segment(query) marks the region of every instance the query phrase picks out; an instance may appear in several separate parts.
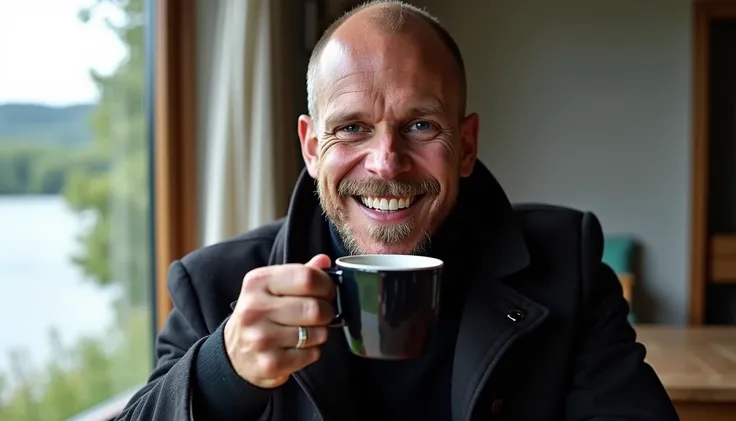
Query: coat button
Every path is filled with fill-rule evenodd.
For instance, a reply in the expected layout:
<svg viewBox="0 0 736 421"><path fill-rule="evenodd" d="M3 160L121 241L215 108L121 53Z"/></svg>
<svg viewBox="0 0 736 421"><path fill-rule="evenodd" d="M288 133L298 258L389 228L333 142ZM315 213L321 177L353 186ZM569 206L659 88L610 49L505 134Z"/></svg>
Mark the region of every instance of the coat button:
<svg viewBox="0 0 736 421"><path fill-rule="evenodd" d="M512 309L507 312L507 318L514 322L517 322L523 320L526 314L522 310L516 309Z"/></svg>
<svg viewBox="0 0 736 421"><path fill-rule="evenodd" d="M491 410L493 414L497 414L500 413L503 407L503 401L500 399L495 399L491 407Z"/></svg>

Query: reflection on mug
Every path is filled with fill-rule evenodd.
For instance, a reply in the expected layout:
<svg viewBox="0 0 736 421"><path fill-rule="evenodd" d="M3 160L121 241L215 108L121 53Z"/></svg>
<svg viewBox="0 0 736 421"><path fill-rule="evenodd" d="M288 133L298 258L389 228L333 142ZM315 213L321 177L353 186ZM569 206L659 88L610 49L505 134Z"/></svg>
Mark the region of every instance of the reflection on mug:
<svg viewBox="0 0 736 421"><path fill-rule="evenodd" d="M434 290L428 290L421 280L413 277L409 279L385 279L382 283L380 305L382 317L379 317L380 345L381 352L392 354L403 352L410 354L420 353L429 326L434 322L434 311L425 311L422 304L435 297L426 297L427 294L434 295Z"/></svg>
<svg viewBox="0 0 736 421"><path fill-rule="evenodd" d="M360 293L360 305L363 310L375 315L378 314L379 306L379 290L382 284L381 279L382 277L380 273L359 272L355 274L355 280Z"/></svg>
<svg viewBox="0 0 736 421"><path fill-rule="evenodd" d="M344 279L340 293L344 295L341 298L345 304L342 309L343 316L346 322L346 326L353 341L362 342L362 327L361 312L362 302L361 297L364 295L360 289L360 283L359 275L364 275L356 273L356 277Z"/></svg>

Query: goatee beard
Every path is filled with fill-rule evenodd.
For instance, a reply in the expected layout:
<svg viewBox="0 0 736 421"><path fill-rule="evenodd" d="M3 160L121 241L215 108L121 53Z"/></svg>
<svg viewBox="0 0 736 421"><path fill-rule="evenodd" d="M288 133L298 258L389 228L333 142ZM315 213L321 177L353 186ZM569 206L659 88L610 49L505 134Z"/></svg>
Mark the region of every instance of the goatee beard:
<svg viewBox="0 0 736 421"><path fill-rule="evenodd" d="M402 224L384 225L372 225L368 227L370 236L373 241L388 246L397 244L410 237L414 229L414 222L410 221ZM346 253L350 255L358 255L371 253L372 251L363 249L360 245L351 229L348 227L347 223L339 222L327 215L335 228L341 239ZM415 247L404 254L422 255L426 255L431 244L431 237L428 231L424 230L422 238Z"/></svg>
<svg viewBox="0 0 736 421"><path fill-rule="evenodd" d="M337 187L337 197L355 197L364 195L377 196L421 196L427 199L438 196L440 189L440 184L435 180L403 181L391 180L343 180ZM363 247L348 225L348 218L340 203L336 203L330 198L323 178L319 177L317 184L317 193L323 212L331 221L341 238L346 252L351 255L372 253ZM415 230L415 222L413 218L406 222L395 224L371 224L367 226L369 241L390 247L402 243L411 237ZM427 253L431 244L430 231L423 230L420 240L409 250L402 250L401 253L423 255Z"/></svg>

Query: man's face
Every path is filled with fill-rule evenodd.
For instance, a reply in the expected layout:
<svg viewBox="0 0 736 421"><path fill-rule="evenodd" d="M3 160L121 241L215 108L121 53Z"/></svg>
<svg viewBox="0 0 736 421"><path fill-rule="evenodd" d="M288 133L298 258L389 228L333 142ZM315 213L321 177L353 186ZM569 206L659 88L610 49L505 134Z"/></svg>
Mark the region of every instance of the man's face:
<svg viewBox="0 0 736 421"><path fill-rule="evenodd" d="M471 174L477 153L477 116L462 117L458 81L453 62L425 45L406 35L369 34L365 31L357 37L330 40L321 57L317 87L318 116L301 116L299 129L303 153L310 175L317 180L319 198L324 211L337 228L351 254L422 253L432 235L450 212L457 197L459 178Z"/></svg>

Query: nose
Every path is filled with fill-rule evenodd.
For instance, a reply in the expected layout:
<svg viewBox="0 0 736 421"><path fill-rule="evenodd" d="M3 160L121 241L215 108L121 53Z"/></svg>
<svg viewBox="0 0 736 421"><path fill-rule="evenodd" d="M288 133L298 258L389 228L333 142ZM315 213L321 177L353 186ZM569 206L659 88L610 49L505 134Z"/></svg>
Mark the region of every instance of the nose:
<svg viewBox="0 0 736 421"><path fill-rule="evenodd" d="M393 134L387 134L376 139L374 144L370 146L372 149L365 162L365 169L383 179L395 179L399 174L409 171L411 167L410 160L406 153L402 138Z"/></svg>

